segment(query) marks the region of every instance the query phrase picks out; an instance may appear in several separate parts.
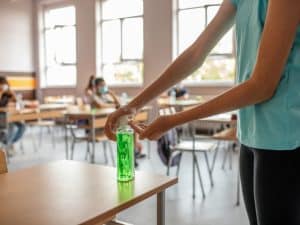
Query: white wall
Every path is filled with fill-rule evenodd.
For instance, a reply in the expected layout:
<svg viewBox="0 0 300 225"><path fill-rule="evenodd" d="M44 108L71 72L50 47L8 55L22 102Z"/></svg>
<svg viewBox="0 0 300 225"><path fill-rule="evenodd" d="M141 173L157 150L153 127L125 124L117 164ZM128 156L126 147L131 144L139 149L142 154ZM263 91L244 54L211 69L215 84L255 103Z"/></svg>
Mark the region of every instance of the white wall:
<svg viewBox="0 0 300 225"><path fill-rule="evenodd" d="M32 1L30 0L13 1L7 0L1 0L0 3L0 71L13 72L34 72L33 47L33 24L32 26L33 18L33 8Z"/></svg>

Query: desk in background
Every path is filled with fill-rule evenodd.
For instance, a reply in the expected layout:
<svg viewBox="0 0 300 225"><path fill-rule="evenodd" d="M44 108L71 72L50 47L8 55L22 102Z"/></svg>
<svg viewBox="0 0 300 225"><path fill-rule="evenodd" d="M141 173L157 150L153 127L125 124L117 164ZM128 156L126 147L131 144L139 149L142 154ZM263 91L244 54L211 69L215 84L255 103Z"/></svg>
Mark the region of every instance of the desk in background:
<svg viewBox="0 0 300 225"><path fill-rule="evenodd" d="M70 123L70 121L86 121L86 125L81 125L80 128L83 129L89 130L91 133L92 147L91 162L94 163L95 161L95 151L96 133L96 129L103 129L105 125L108 116L116 110L113 108L105 108L103 109L83 110L77 109L79 110L67 111L66 111L64 115L65 119L65 143L66 159L69 159L69 155L68 132L68 126ZM144 107L135 117L135 120L138 121L143 122L148 120L149 110L152 108L148 107Z"/></svg>

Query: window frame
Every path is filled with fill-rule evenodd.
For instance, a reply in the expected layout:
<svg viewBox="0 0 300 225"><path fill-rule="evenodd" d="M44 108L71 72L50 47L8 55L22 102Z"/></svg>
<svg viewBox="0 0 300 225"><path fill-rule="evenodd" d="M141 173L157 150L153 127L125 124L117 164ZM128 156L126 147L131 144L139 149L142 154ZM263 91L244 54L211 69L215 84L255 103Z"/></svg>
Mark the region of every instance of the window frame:
<svg viewBox="0 0 300 225"><path fill-rule="evenodd" d="M99 0L99 6L97 7L99 12L98 18L99 18L97 23L99 27L99 31L97 32L98 36L97 41L99 41L99 48L97 48L99 53L99 57L97 57L97 61L100 61L99 65L100 69L99 71L102 75L103 73L104 67L107 65L122 65L122 64L127 62L140 63L144 66L144 16L144 2L145 1L141 0L143 3L143 13L139 15L131 16L117 17L119 18L104 19L103 16L103 0ZM138 18L142 19L143 29L143 51L142 58L140 59L127 59L123 57L123 34L124 34L123 30L123 26L124 22L128 19L140 19ZM119 21L120 23L120 62L106 63L104 63L103 57L104 59L103 44L103 24L106 22L110 22L113 21ZM144 84L144 73L145 75L144 69L141 73L141 82L119 83L109 83L109 86L114 87L142 87Z"/></svg>
<svg viewBox="0 0 300 225"><path fill-rule="evenodd" d="M205 17L205 25L204 30L209 25L208 18L208 8L211 7L216 7L221 6L221 3L208 4L198 5L200 6L188 7L181 8L179 7L180 3L180 0L174 0L175 4L175 24L174 28L175 34L175 45L173 45L174 51L174 58L178 57L181 53L180 52L180 22L179 17L180 13L186 11L196 9L204 9ZM234 80L230 81L222 80L195 80L191 82L185 81L183 81L186 86L193 87L198 87L196 86L205 87L231 87L233 86L235 82ZM236 61L235 51L234 30L233 28L232 41L232 53L210 53L207 57L207 59L216 57L222 59L235 59Z"/></svg>
<svg viewBox="0 0 300 225"><path fill-rule="evenodd" d="M78 77L78 70L77 65L78 67L77 50L77 23L76 6L74 2L72 1L65 1L61 2L58 2L50 4L43 5L42 8L42 30L43 52L43 69L44 83L40 86L43 86L40 88L45 88L49 89L54 88L75 88L77 87ZM61 63L56 65L63 67L70 66L74 66L76 70L75 77L75 84L69 85L59 85L57 84L53 85L49 85L47 81L48 77L47 75L47 71L49 67L47 64L47 49L46 32L50 30L61 29L61 28L65 28L68 27L74 27L75 29L75 41L76 39L75 50L76 54L75 59L75 63ZM75 11L75 24L73 25L58 25L51 29L46 27L46 15L48 11L63 8L70 7L70 6L74 7Z"/></svg>

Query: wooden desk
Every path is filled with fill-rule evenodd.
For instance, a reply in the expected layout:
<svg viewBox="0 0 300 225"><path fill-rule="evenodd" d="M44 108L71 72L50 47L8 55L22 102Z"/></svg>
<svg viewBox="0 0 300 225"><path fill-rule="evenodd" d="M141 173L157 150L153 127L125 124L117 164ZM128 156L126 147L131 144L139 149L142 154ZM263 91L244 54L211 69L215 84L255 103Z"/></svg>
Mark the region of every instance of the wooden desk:
<svg viewBox="0 0 300 225"><path fill-rule="evenodd" d="M51 110L63 110L67 109L68 105L66 104L42 104L40 105L39 105L38 109L42 111Z"/></svg>
<svg viewBox="0 0 300 225"><path fill-rule="evenodd" d="M202 103L206 100L202 99L191 99L181 100L177 100L173 102L170 101L170 98L162 98L158 99L159 108L174 107L180 107L182 108L194 106Z"/></svg>
<svg viewBox="0 0 300 225"><path fill-rule="evenodd" d="M165 225L165 190L178 182L177 178L173 178L141 172L136 172L136 177L134 181L127 183L118 183L116 180L116 170L112 168L78 162L68 161L59 161L15 172L0 175L0 224L7 225L71 225L84 224L89 225L102 224L119 213L154 195L157 195L157 225Z"/></svg>
<svg viewBox="0 0 300 225"><path fill-rule="evenodd" d="M81 110L75 110L71 112L70 111L65 112L64 117L65 115L65 143L66 159L69 159L68 133L67 124L68 126L68 121L76 120L80 120L87 121L87 125L85 126L80 126L81 128L91 130L92 147L91 162L94 163L95 161L95 144L96 134L95 129L104 128L106 122L107 116L114 112L116 110L113 108L105 108L103 109L95 109L87 111ZM147 120L148 118L149 110L152 108L148 107L145 107L136 115L135 120L138 121L143 122Z"/></svg>
<svg viewBox="0 0 300 225"><path fill-rule="evenodd" d="M22 110L21 112L14 111L16 112L3 112L2 110L2 113L4 113L0 120L1 120L0 123L20 122L24 122L37 120L42 119L52 119L63 118L64 113L63 115L64 110L58 110L42 111L31 109Z"/></svg>
<svg viewBox="0 0 300 225"><path fill-rule="evenodd" d="M36 120L43 119L50 119L63 118L63 114L66 109L67 105L55 104L41 104L39 107L35 108L26 108L19 111L12 109L4 108L0 108L0 112L5 114L5 118L7 123L12 122L17 122L21 121L23 122Z"/></svg>

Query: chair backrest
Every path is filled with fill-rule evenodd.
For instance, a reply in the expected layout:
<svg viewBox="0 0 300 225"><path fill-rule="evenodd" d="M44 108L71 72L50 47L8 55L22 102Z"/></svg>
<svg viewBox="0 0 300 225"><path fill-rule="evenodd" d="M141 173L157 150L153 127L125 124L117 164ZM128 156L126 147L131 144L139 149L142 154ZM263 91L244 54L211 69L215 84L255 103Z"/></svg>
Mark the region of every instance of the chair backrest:
<svg viewBox="0 0 300 225"><path fill-rule="evenodd" d="M7 168L6 157L4 151L0 149L0 174L3 174L8 172Z"/></svg>
<svg viewBox="0 0 300 225"><path fill-rule="evenodd" d="M164 134L157 142L157 146L158 154L160 158L164 165L169 166L171 167L176 166L179 164L181 159L182 153L176 154L175 157L172 157L173 153L172 146L176 145L177 144L179 140L178 136L178 132L176 128L173 128ZM159 114L162 115L171 115L176 113L176 112L174 107L166 107L168 108L163 108L159 110Z"/></svg>

